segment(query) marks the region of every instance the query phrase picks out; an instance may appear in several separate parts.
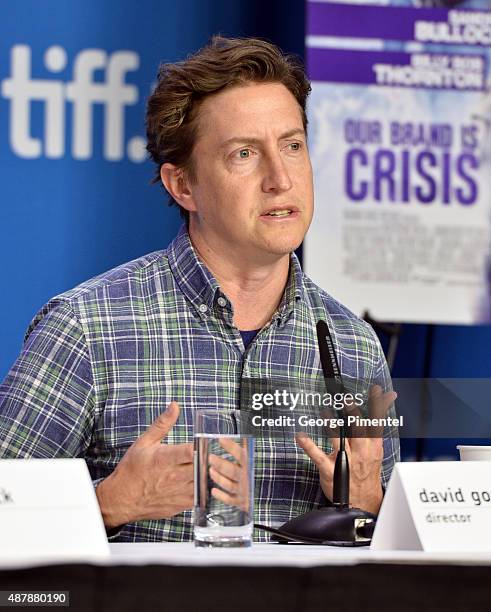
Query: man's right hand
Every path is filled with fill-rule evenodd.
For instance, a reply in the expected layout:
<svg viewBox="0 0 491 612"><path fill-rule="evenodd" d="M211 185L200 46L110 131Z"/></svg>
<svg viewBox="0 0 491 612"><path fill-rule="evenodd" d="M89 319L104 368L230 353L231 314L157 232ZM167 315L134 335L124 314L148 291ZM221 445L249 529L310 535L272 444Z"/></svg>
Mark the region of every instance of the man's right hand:
<svg viewBox="0 0 491 612"><path fill-rule="evenodd" d="M193 507L193 444L162 444L161 440L165 437L175 424L179 415L179 405L175 402L171 402L168 407L130 447L112 474L100 483L96 489L97 496L105 526L111 528L130 522L146 519L157 519L168 518Z"/></svg>

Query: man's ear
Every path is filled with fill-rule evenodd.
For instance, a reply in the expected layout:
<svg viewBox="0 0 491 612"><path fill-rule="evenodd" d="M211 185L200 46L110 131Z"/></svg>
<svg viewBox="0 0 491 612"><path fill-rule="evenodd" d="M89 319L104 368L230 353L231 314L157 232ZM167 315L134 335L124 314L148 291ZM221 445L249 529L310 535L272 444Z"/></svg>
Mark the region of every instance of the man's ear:
<svg viewBox="0 0 491 612"><path fill-rule="evenodd" d="M160 169L160 174L162 182L169 193L182 207L188 211L196 211L196 207L194 201L187 174L183 168L180 168L170 163L163 163Z"/></svg>

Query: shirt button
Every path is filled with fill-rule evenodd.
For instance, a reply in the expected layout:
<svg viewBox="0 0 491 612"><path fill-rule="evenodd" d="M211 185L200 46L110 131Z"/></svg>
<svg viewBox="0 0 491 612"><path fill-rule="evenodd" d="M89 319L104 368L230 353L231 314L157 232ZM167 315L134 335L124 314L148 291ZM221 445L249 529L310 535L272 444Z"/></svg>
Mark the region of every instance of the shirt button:
<svg viewBox="0 0 491 612"><path fill-rule="evenodd" d="M221 297L219 297L217 301L218 303L221 307L225 307L227 304L227 300L225 298Z"/></svg>
<svg viewBox="0 0 491 612"><path fill-rule="evenodd" d="M199 307L199 311L202 313L206 313L208 309L208 308L206 304L201 304Z"/></svg>

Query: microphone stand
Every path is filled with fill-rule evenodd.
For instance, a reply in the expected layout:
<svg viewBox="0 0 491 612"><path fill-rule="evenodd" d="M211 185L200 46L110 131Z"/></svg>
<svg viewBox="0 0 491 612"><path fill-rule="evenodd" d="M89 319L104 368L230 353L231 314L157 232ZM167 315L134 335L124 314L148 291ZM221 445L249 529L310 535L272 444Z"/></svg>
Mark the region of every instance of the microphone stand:
<svg viewBox="0 0 491 612"><path fill-rule="evenodd" d="M365 546L370 545L376 519L375 514L356 508L350 508L349 503L350 478L349 461L345 447L346 431L346 415L343 408L343 424L339 430L339 449L337 453L333 478L333 501L331 506L311 511L292 519L277 529L255 523L254 527L274 533L272 540L282 543L296 542L345 547ZM330 333L326 323L320 319L317 324L317 331L321 361L327 392L344 390Z"/></svg>
<svg viewBox="0 0 491 612"><path fill-rule="evenodd" d="M273 540L281 543L300 542L344 547L369 546L377 518L374 514L357 508L349 508L349 461L345 446L345 424L340 429L340 446L336 458L333 480L333 505L308 512L289 521L274 531Z"/></svg>
<svg viewBox="0 0 491 612"><path fill-rule="evenodd" d="M339 438L340 446L337 453L333 478L333 506L340 510L344 510L349 509L349 498L350 476L349 461L347 453L345 449L346 430L344 409L343 412L343 424L340 429L340 434Z"/></svg>

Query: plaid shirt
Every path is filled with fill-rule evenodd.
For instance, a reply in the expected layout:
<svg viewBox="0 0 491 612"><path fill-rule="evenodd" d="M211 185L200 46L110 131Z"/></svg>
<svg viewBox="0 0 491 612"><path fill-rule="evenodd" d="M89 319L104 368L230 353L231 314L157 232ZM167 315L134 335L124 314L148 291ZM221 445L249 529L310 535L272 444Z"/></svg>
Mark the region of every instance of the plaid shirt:
<svg viewBox="0 0 491 612"><path fill-rule="evenodd" d="M317 287L303 272L292 253L289 280L279 308L246 350L234 322L232 306L211 274L197 257L184 227L166 250L152 253L114 269L54 298L36 315L27 332L22 353L0 387L0 457L84 457L95 482L111 473L130 445L140 436L173 399L180 403L180 418L163 443L190 442L193 434L193 411L200 407L238 408L242 378L294 379L300 386L322 376L315 326L317 319L324 318L330 327L343 377L367 380L390 389L390 379L383 354L373 329ZM276 440L265 436L256 441L255 468L255 522L278 524L325 503L316 466L293 440ZM186 511L167 520L144 520L125 525L117 537L118 541L183 541L192 538L192 511ZM382 481L385 486L399 454L398 437L385 436ZM328 439L316 441L330 451ZM257 539L267 539L267 535L257 534Z"/></svg>

